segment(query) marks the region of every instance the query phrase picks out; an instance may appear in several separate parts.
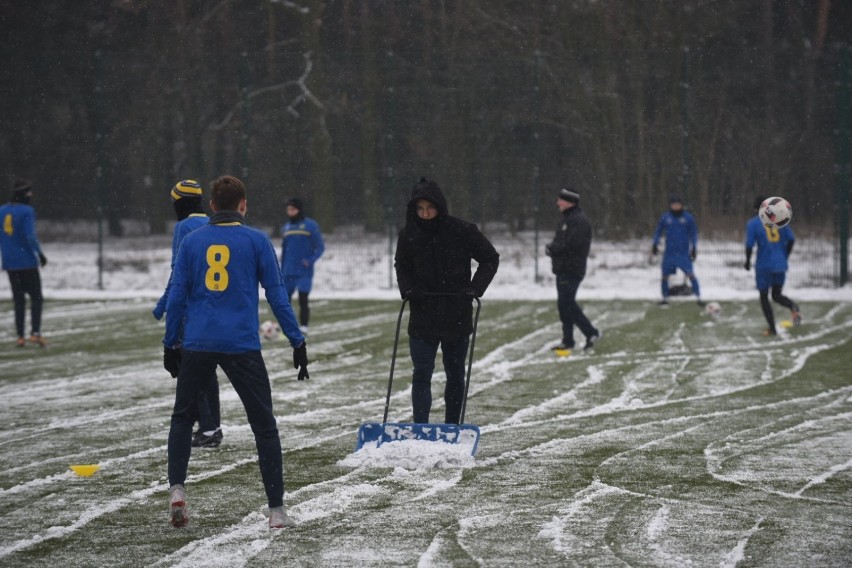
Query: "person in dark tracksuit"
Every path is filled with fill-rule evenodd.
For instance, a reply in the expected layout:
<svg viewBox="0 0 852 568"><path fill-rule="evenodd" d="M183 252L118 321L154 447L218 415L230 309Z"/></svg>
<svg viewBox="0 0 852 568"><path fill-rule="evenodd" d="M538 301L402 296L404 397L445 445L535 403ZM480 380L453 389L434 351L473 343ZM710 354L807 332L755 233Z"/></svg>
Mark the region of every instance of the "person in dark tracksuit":
<svg viewBox="0 0 852 568"><path fill-rule="evenodd" d="M769 299L771 290L771 299L791 311L792 325L797 326L801 324L802 318L799 306L782 292L788 268L788 259L793 249L795 237L789 225L780 228L773 226L765 226L756 213L746 224L745 257L744 269L748 271L752 266L751 262L753 247L757 245L757 253L754 265L756 285L759 293L761 308L768 325L763 334L771 337L777 335L773 309ZM754 204L755 211L759 208L765 197L756 197Z"/></svg>
<svg viewBox="0 0 852 568"><path fill-rule="evenodd" d="M173 233L171 268L173 270L178 251L183 238L192 231L208 224L209 218L203 211L202 202L202 189L200 184L193 180L181 180L170 191L170 196L177 220ZM193 434L192 446L214 448L219 446L223 439L223 433L220 426L221 422L219 387L214 368L213 373L213 380L205 382L206 389L199 394L197 411L198 430ZM170 272L169 280L163 294L152 311L153 316L159 321L166 311L172 276Z"/></svg>
<svg viewBox="0 0 852 568"><path fill-rule="evenodd" d="M32 187L29 181L17 180L14 185L10 202L0 207L0 221L2 225L0 232L0 255L2 255L2 269L7 271L13 296L15 323L17 335L16 343L17 347L24 347L27 342L24 335L25 327L26 296L30 296L31 312L31 333L28 341L44 348L47 344L41 333L41 324L43 304L42 289L39 268L45 266L47 261L36 236L35 227L35 211L29 203L32 196Z"/></svg>
<svg viewBox="0 0 852 568"><path fill-rule="evenodd" d="M209 223L184 237L176 258L167 305L163 366L178 380L168 440L169 515L172 526L183 526L188 522L184 488L191 451L192 428L197 397L217 365L223 369L243 404L255 441L261 475L269 507L269 528L280 528L294 525L283 509L284 486L281 443L273 409L270 379L260 350L258 304L261 285L271 309L293 348L293 359L299 380L309 379L306 345L287 297L274 248L268 236L259 230L245 226L246 190L240 179L225 175L212 182L210 207L214 213Z"/></svg>
<svg viewBox="0 0 852 568"><path fill-rule="evenodd" d="M288 220L281 228L282 243L281 250L281 270L289 298L298 290L300 330L307 335L310 315L309 297L312 287L315 263L323 253L325 248L320 228L316 221L304 215L304 202L298 198L291 198L286 205Z"/></svg>
<svg viewBox="0 0 852 568"><path fill-rule="evenodd" d="M579 205L580 194L571 188L561 188L556 203L561 213L561 219L552 242L546 246L545 253L552 258L552 272L556 275L558 312L562 323L562 341L551 348L558 351L574 349L573 327L577 326L586 338L584 350L592 349L600 337L600 332L585 315L576 300L577 291L585 276L588 256L592 239L592 231L590 223Z"/></svg>
<svg viewBox="0 0 852 568"><path fill-rule="evenodd" d="M406 223L399 235L395 255L395 267L400 295L411 303L408 329L410 353L413 364L412 393L413 419L415 423L429 423L432 402L431 380L438 348L442 349L442 357L446 378L444 397L446 407L444 423L459 424L464 394L465 360L472 331L472 300L484 294L495 275L499 264L499 255L493 246L474 224L449 215L446 198L436 183L423 178L414 186L406 211ZM471 277L471 259L479 263L476 272Z"/></svg>
<svg viewBox="0 0 852 568"><path fill-rule="evenodd" d="M653 236L651 254L655 255L659 254L659 245L661 238L665 234L665 249L661 265L662 275L661 284L662 300L658 303L662 307L668 307L668 299L670 294L669 277L675 274L678 269L682 270L690 281L691 287L699 305L704 305L700 295L699 282L694 272L693 265L697 252L698 229L694 216L684 209L683 200L678 196L672 196L669 200L669 210L661 216Z"/></svg>

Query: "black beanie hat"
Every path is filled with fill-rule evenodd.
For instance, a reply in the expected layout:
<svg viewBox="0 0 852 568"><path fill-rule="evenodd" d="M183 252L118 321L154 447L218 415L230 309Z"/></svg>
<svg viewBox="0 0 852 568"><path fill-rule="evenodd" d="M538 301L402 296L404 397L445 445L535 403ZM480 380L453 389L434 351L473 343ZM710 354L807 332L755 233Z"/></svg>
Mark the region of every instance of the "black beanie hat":
<svg viewBox="0 0 852 568"><path fill-rule="evenodd" d="M678 195L674 194L669 196L669 203L670 205L674 203L679 203L682 205L684 204L683 199Z"/></svg>
<svg viewBox="0 0 852 568"><path fill-rule="evenodd" d="M571 203L578 204L580 199L580 195L577 191L570 187L564 187L559 190L558 198Z"/></svg>
<svg viewBox="0 0 852 568"><path fill-rule="evenodd" d="M304 208L304 203L301 199L297 197L293 197L286 202L285 206L293 206L301 212Z"/></svg>
<svg viewBox="0 0 852 568"><path fill-rule="evenodd" d="M22 179L19 179L14 182L12 193L12 202L26 203L30 200L28 194L32 191L32 186L30 182Z"/></svg>
<svg viewBox="0 0 852 568"><path fill-rule="evenodd" d="M753 206L755 210L759 209L761 205L766 198L763 196L759 196L755 198Z"/></svg>

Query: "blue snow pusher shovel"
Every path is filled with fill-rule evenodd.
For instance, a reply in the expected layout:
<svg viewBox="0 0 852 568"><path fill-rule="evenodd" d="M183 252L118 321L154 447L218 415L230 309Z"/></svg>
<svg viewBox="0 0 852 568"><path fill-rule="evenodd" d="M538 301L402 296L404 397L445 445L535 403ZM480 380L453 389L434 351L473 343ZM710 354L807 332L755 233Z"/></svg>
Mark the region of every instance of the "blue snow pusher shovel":
<svg viewBox="0 0 852 568"><path fill-rule="evenodd" d="M397 323L383 418L382 423L365 423L360 426L357 437L356 452L366 444L376 442L378 447L386 442L406 440L422 440L455 444L461 443L471 448L470 453L474 456L477 450L480 433L478 426L464 423L464 419L472 366L475 341L481 305L479 298L474 298L477 304L468 355L468 363L459 424L431 423L411 423L387 422L402 318L408 300L403 300Z"/></svg>

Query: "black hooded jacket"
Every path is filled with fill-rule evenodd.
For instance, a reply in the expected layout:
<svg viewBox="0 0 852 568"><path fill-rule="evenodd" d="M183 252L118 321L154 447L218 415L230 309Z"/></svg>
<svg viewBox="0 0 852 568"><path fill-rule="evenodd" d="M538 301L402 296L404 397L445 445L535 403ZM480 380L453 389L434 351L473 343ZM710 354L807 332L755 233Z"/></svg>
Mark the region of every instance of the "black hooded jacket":
<svg viewBox="0 0 852 568"><path fill-rule="evenodd" d="M471 289L478 296L483 295L496 273L500 255L474 224L449 215L446 200L438 185L430 181L421 181L414 189L407 207L406 224L399 235L395 257L395 266L400 293L403 297L410 291L429 293L460 293ZM472 303L470 297L426 295L423 299L413 300L410 306L409 335L427 340L454 339L472 332ZM422 198L434 204L439 211L435 220L423 221L416 214L416 204ZM471 277L471 259L479 263L475 274Z"/></svg>
<svg viewBox="0 0 852 568"><path fill-rule="evenodd" d="M548 253L551 257L552 263L552 270L553 274L570 276L581 279L585 277L588 256L592 239L592 231L590 223L578 204L563 212L553 240L548 247Z"/></svg>

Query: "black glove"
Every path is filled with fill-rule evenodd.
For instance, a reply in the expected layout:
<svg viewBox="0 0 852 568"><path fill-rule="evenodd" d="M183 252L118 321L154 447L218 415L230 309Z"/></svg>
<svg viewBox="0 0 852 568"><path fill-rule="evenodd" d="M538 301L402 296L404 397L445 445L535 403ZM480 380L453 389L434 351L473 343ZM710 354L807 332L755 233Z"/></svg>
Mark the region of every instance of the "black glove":
<svg viewBox="0 0 852 568"><path fill-rule="evenodd" d="M425 301L425 294L421 291L416 289L412 289L405 292L404 299L412 303L419 303Z"/></svg>
<svg viewBox="0 0 852 568"><path fill-rule="evenodd" d="M39 252L38 254L41 266L44 267L47 263L48 262L46 257L43 253Z"/></svg>
<svg viewBox="0 0 852 568"><path fill-rule="evenodd" d="M180 369L181 357L181 353L179 349L175 348L164 347L163 364L165 369L170 373L173 378L177 377Z"/></svg>
<svg viewBox="0 0 852 568"><path fill-rule="evenodd" d="M747 272L748 271L751 269L751 263L750 258L745 259L744 268Z"/></svg>
<svg viewBox="0 0 852 568"><path fill-rule="evenodd" d="M547 244L545 247L545 252L546 256L552 256L552 251L551 244Z"/></svg>
<svg viewBox="0 0 852 568"><path fill-rule="evenodd" d="M299 368L298 379L300 381L310 378L307 368L309 362L307 356L306 343L302 341L302 344L293 350L293 356L294 368Z"/></svg>
<svg viewBox="0 0 852 568"><path fill-rule="evenodd" d="M692 248L690 251L689 256L690 260L694 261L695 260L697 256L697 252L695 248Z"/></svg>
<svg viewBox="0 0 852 568"><path fill-rule="evenodd" d="M472 299L480 297L482 295L474 287L470 286L462 289L462 294L466 297L472 300Z"/></svg>
<svg viewBox="0 0 852 568"><path fill-rule="evenodd" d="M658 255L659 253L659 249L657 244L653 244L651 250L651 254L654 255Z"/></svg>

